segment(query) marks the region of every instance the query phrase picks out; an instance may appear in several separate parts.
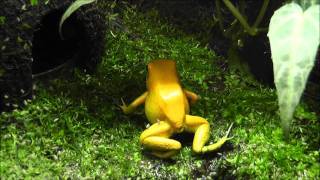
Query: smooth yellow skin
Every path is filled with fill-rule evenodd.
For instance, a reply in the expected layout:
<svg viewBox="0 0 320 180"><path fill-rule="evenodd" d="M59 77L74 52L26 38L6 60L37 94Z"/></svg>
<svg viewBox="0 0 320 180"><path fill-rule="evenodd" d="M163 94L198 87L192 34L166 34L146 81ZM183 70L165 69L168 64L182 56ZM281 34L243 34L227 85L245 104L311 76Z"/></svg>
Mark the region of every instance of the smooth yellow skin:
<svg viewBox="0 0 320 180"><path fill-rule="evenodd" d="M181 87L176 69L176 65L175 61L169 60L156 60L148 64L147 91L137 98L128 106L123 102L121 108L126 115L133 112L137 106L145 103L145 113L149 121L152 125L143 132L140 137L140 143L146 148L150 149L155 156L162 158L168 158L176 154L181 148L181 142L169 138L176 133L180 133L184 131L194 133L193 150L196 153L202 153L214 151L222 146L227 140L232 139L227 137L231 127L229 129L227 135L214 144L205 146L209 138L209 134L210 126L206 119L196 116L189 115L189 100L192 105L200 98L195 93L185 90Z"/></svg>

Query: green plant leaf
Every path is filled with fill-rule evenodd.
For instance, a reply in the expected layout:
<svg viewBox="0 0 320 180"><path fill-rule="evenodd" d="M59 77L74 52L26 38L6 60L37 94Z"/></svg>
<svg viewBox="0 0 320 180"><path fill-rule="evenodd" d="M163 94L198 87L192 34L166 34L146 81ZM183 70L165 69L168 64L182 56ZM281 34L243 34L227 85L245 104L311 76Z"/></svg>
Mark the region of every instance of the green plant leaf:
<svg viewBox="0 0 320 180"><path fill-rule="evenodd" d="M320 8L319 5L313 5L304 11L298 4L294 3L285 5L276 11L272 17L270 22L268 35L270 42L272 55L275 83L277 90L278 100L282 125L286 136L289 136L289 129L293 116L293 114L303 92L310 72L315 63L315 59L319 43L319 13Z"/></svg>
<svg viewBox="0 0 320 180"><path fill-rule="evenodd" d="M97 0L77 0L71 4L65 12L60 20L59 25L59 33L61 38L63 39L62 30L62 26L66 19L71 16L73 12L74 12L82 6L88 4L92 3Z"/></svg>
<svg viewBox="0 0 320 180"><path fill-rule="evenodd" d="M31 5L34 6L38 4L38 0L30 0Z"/></svg>

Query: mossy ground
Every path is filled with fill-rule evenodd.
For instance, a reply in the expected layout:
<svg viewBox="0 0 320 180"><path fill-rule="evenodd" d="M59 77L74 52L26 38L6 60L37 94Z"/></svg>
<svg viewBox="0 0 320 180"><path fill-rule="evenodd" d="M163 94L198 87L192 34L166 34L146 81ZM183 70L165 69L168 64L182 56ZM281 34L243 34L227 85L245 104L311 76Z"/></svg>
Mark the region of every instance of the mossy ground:
<svg viewBox="0 0 320 180"><path fill-rule="evenodd" d="M304 104L299 106L294 121L291 140L287 142L283 140L279 121L275 91L265 87L237 72L232 72L225 68L223 61L207 48L202 46L194 37L185 34L159 18L157 11L151 10L146 13L140 13L134 7L123 6L116 17L107 33L106 54L96 74L88 75L78 70L69 78L61 78L45 85L39 85L36 99L22 109L9 113L3 113L0 117L1 138L0 171L1 177L5 179L28 178L70 178L75 179L84 177L109 178L115 179L124 178L185 178L208 177L220 179L227 177L273 179L311 179L319 177L319 128L316 114L308 111L308 107ZM231 135L235 137L217 152L201 156L193 154L191 149L192 135L180 135L176 137L184 144L181 152L171 160L163 160L155 158L141 148L138 141L140 134L148 124L141 107L135 115L127 116L122 113L118 106L122 97L127 103L145 91L146 63L158 58L176 59L183 87L198 93L202 99L192 107L192 114L207 118L212 127L210 142L214 142L219 137L223 136L229 124L235 122Z"/></svg>

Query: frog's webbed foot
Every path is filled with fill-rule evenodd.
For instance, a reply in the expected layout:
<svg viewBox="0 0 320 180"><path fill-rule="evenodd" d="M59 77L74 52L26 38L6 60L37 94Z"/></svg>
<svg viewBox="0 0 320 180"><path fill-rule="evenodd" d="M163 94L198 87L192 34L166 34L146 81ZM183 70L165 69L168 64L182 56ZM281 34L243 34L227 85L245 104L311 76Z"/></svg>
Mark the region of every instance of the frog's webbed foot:
<svg viewBox="0 0 320 180"><path fill-rule="evenodd" d="M127 106L123 99L121 97L122 105L119 105L119 106L125 114L129 114L133 112L138 106L144 103L148 94L148 92L146 92L144 93L137 98L131 103Z"/></svg>
<svg viewBox="0 0 320 180"><path fill-rule="evenodd" d="M121 99L122 105L119 105L119 106L124 113L126 114L130 114L133 110L133 109L126 105L126 104L123 99L122 97Z"/></svg>
<svg viewBox="0 0 320 180"><path fill-rule="evenodd" d="M146 148L152 150L152 154L160 158L168 158L176 154L181 148L181 143L178 141L168 138L172 135L173 131L169 123L163 121L159 121L161 122L155 123L143 132L140 137L140 143Z"/></svg>
<svg viewBox="0 0 320 180"><path fill-rule="evenodd" d="M206 146L205 145L202 149L202 153L204 153L217 150L218 149L227 141L233 138L234 137L228 137L230 132L233 125L233 122L229 127L227 133L226 131L226 135L219 139L216 143Z"/></svg>
<svg viewBox="0 0 320 180"><path fill-rule="evenodd" d="M223 137L227 139L225 140L229 140L233 138L234 137L230 137L228 138L229 135L231 130L234 123L231 123L231 124L228 129L225 136Z"/></svg>
<svg viewBox="0 0 320 180"><path fill-rule="evenodd" d="M205 146L205 145L209 138L209 133L210 129L209 124L206 119L196 116L186 115L186 129L187 131L195 133L194 139L193 142L193 151L196 153L204 153L214 151L220 148L226 141L232 139L228 137L228 136L231 130L233 124L230 126L225 136L220 139L215 143L210 145Z"/></svg>

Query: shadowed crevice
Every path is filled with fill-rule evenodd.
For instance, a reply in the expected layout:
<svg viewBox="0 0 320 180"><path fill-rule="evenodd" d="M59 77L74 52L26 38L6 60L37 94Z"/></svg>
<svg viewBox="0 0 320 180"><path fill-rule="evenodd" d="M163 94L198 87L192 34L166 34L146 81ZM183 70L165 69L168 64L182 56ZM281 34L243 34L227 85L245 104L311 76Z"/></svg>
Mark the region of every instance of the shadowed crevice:
<svg viewBox="0 0 320 180"><path fill-rule="evenodd" d="M41 73L48 72L51 70L56 69L73 60L78 62L82 61L81 58L85 52L86 42L86 35L83 24L77 20L76 16L72 16L67 19L64 24L62 30L64 38L65 39L61 39L58 32L58 27L60 19L65 9L61 7L60 9L51 11L48 14L44 16L38 28L34 33L33 41L32 54L33 58L32 69L32 74L36 75Z"/></svg>

